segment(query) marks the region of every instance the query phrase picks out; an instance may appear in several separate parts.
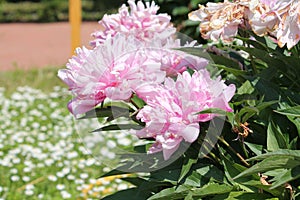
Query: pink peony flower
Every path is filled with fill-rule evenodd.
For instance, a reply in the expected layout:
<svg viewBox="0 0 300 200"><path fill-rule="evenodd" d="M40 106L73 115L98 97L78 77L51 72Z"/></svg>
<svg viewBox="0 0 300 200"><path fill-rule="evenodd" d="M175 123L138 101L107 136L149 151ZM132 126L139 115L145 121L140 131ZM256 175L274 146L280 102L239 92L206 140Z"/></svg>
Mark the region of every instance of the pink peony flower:
<svg viewBox="0 0 300 200"><path fill-rule="evenodd" d="M166 44L162 44L159 40L154 40L157 42L153 42L149 48L148 55L157 61L161 63L161 70L166 72L167 77L168 76L173 77L177 76L178 73L182 73L183 72L188 68L194 69L195 70L199 70L204 68L208 65L209 61L207 59L196 56L191 55L179 50L173 50L177 48L179 49L183 47L191 47L198 48L196 45L195 47L196 41L193 41L189 43L187 43L183 46L181 46L180 41L180 39L175 39L175 40L171 38L172 39L168 39Z"/></svg>
<svg viewBox="0 0 300 200"><path fill-rule="evenodd" d="M170 78L166 78L164 85L159 84L144 84L137 88L136 91L137 95L148 104L138 113L137 118L146 123L146 127L136 132L136 135L140 138L154 138L156 142L154 144L149 150L148 153L153 153L163 151L163 155L165 160L169 159L172 154L176 151L183 140L190 143L194 142L197 138L199 134L199 122L205 122L211 120L216 114L205 114L197 115L196 113L209 108L219 108L229 112L233 110L228 106L228 102L234 94L235 90L235 85L230 85L228 86L219 78L215 80L211 79L208 71L204 69L197 72L195 72L192 76L186 71L181 74L179 74L176 81Z"/></svg>
<svg viewBox="0 0 300 200"><path fill-rule="evenodd" d="M84 113L91 109L95 106L104 101L105 98L109 98L113 100L128 100L137 86L144 82L151 82L160 83L164 81L165 76L165 72L160 70L161 64L150 57L147 54L143 49L143 44L133 38L118 34L114 38L109 38L102 44L92 50L82 49L77 49L78 55L70 59L66 69L59 70L58 75L70 88L75 97L68 105L69 110L75 115Z"/></svg>
<svg viewBox="0 0 300 200"><path fill-rule="evenodd" d="M114 36L118 33L124 34L128 36L131 35L140 40L148 43L152 41L155 35L159 40L164 41L168 38L175 33L176 29L172 25L170 22L171 17L166 14L156 14L159 8L153 1L152 3L146 2L146 6L139 0L136 5L134 0L127 0L130 7L130 12L129 9L124 3L119 10L119 14L104 15L103 19L99 22L102 30L96 31L91 35L96 39L92 41L90 45L94 47L104 42L108 36Z"/></svg>

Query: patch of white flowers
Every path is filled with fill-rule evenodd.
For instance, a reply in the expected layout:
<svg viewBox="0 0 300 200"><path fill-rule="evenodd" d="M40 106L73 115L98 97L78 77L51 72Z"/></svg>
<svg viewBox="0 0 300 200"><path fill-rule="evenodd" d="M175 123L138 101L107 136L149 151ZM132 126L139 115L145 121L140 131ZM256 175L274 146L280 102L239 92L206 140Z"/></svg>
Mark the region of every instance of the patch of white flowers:
<svg viewBox="0 0 300 200"><path fill-rule="evenodd" d="M34 199L77 199L82 197L87 198L98 198L104 195L106 191L125 189L129 186L117 179L110 182L101 183L96 178L109 170L90 154L87 149L92 148L95 144L94 135L87 132L84 137L77 134L76 123L73 117L68 111L65 105L68 100L68 91L64 88L58 87L54 87L53 92L46 94L39 90L28 87L19 87L15 92L8 97L4 95L5 89L0 88L0 180L0 199L29 199L35 197ZM125 134L121 134L114 138L109 134L101 134L101 137L97 136L99 142L107 142L106 146L99 147L101 152L113 160L114 155L109 151L119 145L127 146L132 144L132 138ZM90 187L90 191L86 191L86 187Z"/></svg>

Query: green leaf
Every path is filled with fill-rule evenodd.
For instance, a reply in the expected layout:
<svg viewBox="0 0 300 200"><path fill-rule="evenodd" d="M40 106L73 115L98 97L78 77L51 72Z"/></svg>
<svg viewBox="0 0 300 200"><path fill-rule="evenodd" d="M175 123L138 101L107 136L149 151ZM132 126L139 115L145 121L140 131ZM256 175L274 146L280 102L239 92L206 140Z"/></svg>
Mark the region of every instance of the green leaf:
<svg viewBox="0 0 300 200"><path fill-rule="evenodd" d="M247 182L242 183L248 186L251 186L258 189L258 190L262 190L273 195L274 196L279 197L283 195L283 192L284 188L273 189L273 190L269 188L272 186L268 185L263 185L260 180L251 180ZM256 190L255 192L257 192Z"/></svg>
<svg viewBox="0 0 300 200"><path fill-rule="evenodd" d="M299 162L299 166L297 166L293 168L289 169L282 175L278 177L276 181L272 183L272 185L270 189L273 189L285 184L286 183L296 179L300 178L300 164Z"/></svg>
<svg viewBox="0 0 300 200"><path fill-rule="evenodd" d="M246 122L249 118L259 113L259 110L255 107L245 106L247 107L242 108L237 114L238 118L239 116L239 121L242 123Z"/></svg>
<svg viewBox="0 0 300 200"><path fill-rule="evenodd" d="M285 109L275 110L273 111L280 114L289 116L300 117L300 105L292 107L290 107Z"/></svg>
<svg viewBox="0 0 300 200"><path fill-rule="evenodd" d="M132 129L137 130L144 128L142 126L135 124L110 124L112 125L108 125L100 128L93 131L92 132L110 131L117 130L128 130Z"/></svg>
<svg viewBox="0 0 300 200"><path fill-rule="evenodd" d="M133 111L132 110L131 108L127 107L128 108L113 106L108 106L110 107L106 107L102 108L98 107L85 113L85 114L83 117L77 118L80 119L97 118L112 117L115 119L115 118L123 116L129 116L129 112Z"/></svg>
<svg viewBox="0 0 300 200"><path fill-rule="evenodd" d="M204 197L214 195L222 194L227 193L233 190L233 187L225 184L211 183L206 185L201 188L192 188L190 192L188 193L192 194L193 197Z"/></svg>
<svg viewBox="0 0 300 200"><path fill-rule="evenodd" d="M262 193L252 193L240 191L236 191L232 192L228 193L230 194L225 194L219 195L211 199L214 200L256 200L260 199L269 200L279 200L279 198L272 198L270 195Z"/></svg>
<svg viewBox="0 0 300 200"><path fill-rule="evenodd" d="M201 188L195 188L187 187L183 185L181 185L178 187L176 187L165 189L149 198L148 200L156 200L175 199L181 199L187 196L188 195L194 197L204 197L219 194L223 194L232 191L233 187L225 184L224 184L211 183L206 185Z"/></svg>
<svg viewBox="0 0 300 200"><path fill-rule="evenodd" d="M222 156L222 162L225 170L224 171L226 176L228 180L232 185L237 186L242 189L249 192L253 192L253 190L247 186L242 183L247 182L252 179L255 180L259 180L259 179L258 175L254 174L253 176L249 178L247 177L243 177L235 179L233 178L236 176L247 169L247 168L243 166L233 162L227 158L226 157L223 151Z"/></svg>
<svg viewBox="0 0 300 200"><path fill-rule="evenodd" d="M102 178L111 176L120 175L129 174L126 172L115 169L112 170L106 173L99 177L97 178Z"/></svg>
<svg viewBox="0 0 300 200"><path fill-rule="evenodd" d="M203 2L203 0L191 0L190 3L192 7L192 8L196 8L199 6L197 5Z"/></svg>
<svg viewBox="0 0 300 200"><path fill-rule="evenodd" d="M234 75L234 76L238 76L236 77L246 75L247 73L248 72L237 69L232 68L224 66L225 65L214 64L214 66L219 67L217 68L222 69Z"/></svg>
<svg viewBox="0 0 300 200"><path fill-rule="evenodd" d="M266 108L276 103L278 103L278 101L276 100L272 101L263 102L259 103L256 107L259 111L261 111Z"/></svg>
<svg viewBox="0 0 300 200"><path fill-rule="evenodd" d="M287 116L290 121L295 125L298 133L299 138L300 136L300 118L289 116Z"/></svg>
<svg viewBox="0 0 300 200"><path fill-rule="evenodd" d="M262 154L263 146L261 145L251 143L247 142L243 142L248 146L248 148L252 151L257 155L261 155Z"/></svg>
<svg viewBox="0 0 300 200"><path fill-rule="evenodd" d="M247 81L242 84L243 85L239 87L237 91L237 94L250 94L254 92L255 90L250 81L247 80Z"/></svg>
<svg viewBox="0 0 300 200"><path fill-rule="evenodd" d="M280 96L280 89L277 85L272 82L265 80L261 78L258 78L253 81L252 82L252 83L257 90L258 90L260 94L264 95L264 100L267 101L278 101Z"/></svg>
<svg viewBox="0 0 300 200"><path fill-rule="evenodd" d="M226 115L227 112L219 108L210 108L203 110L195 114L215 114Z"/></svg>
<svg viewBox="0 0 300 200"><path fill-rule="evenodd" d="M183 186L185 185L181 185L179 186L173 186L175 187L165 189L157 193L149 198L148 200L161 200L170 199L174 200L177 199L181 199L185 197L191 189L191 187Z"/></svg>
<svg viewBox="0 0 300 200"><path fill-rule="evenodd" d="M268 48L267 49L266 45L261 42L260 41L247 38L243 38L243 37L236 36L237 38L247 43L248 44L249 44L255 47L255 48L263 50L267 52Z"/></svg>
<svg viewBox="0 0 300 200"><path fill-rule="evenodd" d="M194 156L189 156L192 154L186 154L184 160L184 162L182 166L180 175L178 181L178 182L182 182L180 181L189 173L191 168L193 164L197 163L198 159L198 155Z"/></svg>
<svg viewBox="0 0 300 200"><path fill-rule="evenodd" d="M180 15L184 15L188 13L189 11L188 7L182 6L178 7L177 7L173 9L172 14L174 16Z"/></svg>
<svg viewBox="0 0 300 200"><path fill-rule="evenodd" d="M138 108L140 108L145 107L143 106L147 104L141 99L135 95L133 95L133 97L131 99L132 104L133 104Z"/></svg>
<svg viewBox="0 0 300 200"><path fill-rule="evenodd" d="M276 169L285 168L291 168L296 166L299 165L299 161L292 159L294 158L283 156L271 156L273 157L269 157L256 164L250 168L244 171L235 177L234 178L234 179L238 179L238 178L250 175L264 172Z"/></svg>
<svg viewBox="0 0 300 200"><path fill-rule="evenodd" d="M151 194L149 192L145 191L141 191L137 188L129 188L131 189L122 190L114 193L110 195L103 198L101 199L104 200L118 200L122 199L139 200L146 200Z"/></svg>
<svg viewBox="0 0 300 200"><path fill-rule="evenodd" d="M244 72L239 69L241 69L241 68L236 60L230 59L232 58L225 57L225 55L218 55L211 53L209 53L209 55L216 65L225 66L227 66L229 70L230 69L234 69L239 70L235 72L241 71L239 72ZM246 74L246 72L244 71L245 73L243 74Z"/></svg>
<svg viewBox="0 0 300 200"><path fill-rule="evenodd" d="M206 184L211 181L215 181L220 183L224 183L224 173L216 167L212 165L206 165L200 164L200 166L196 166L193 170L192 174L188 176L183 184L195 187L200 187Z"/></svg>
<svg viewBox="0 0 300 200"><path fill-rule="evenodd" d="M267 133L267 150L270 151L275 151L281 149L287 149L288 145L285 138L284 137L279 127L275 126L274 122L272 121L271 120L268 126Z"/></svg>
<svg viewBox="0 0 300 200"><path fill-rule="evenodd" d="M150 182L142 178L136 177L126 177L124 178L120 178L123 180L127 182L133 184L131 185L139 186L145 183L149 183Z"/></svg>
<svg viewBox="0 0 300 200"><path fill-rule="evenodd" d="M258 160L262 160L270 157L279 156L286 157L290 157L296 160L299 160L300 162L300 150L294 150L284 149L280 149L280 150L259 155L260 156L253 157L247 160L249 161Z"/></svg>
<svg viewBox="0 0 300 200"><path fill-rule="evenodd" d="M209 61L210 59L210 57L207 52L205 52L202 48L194 47L185 47L181 48L176 48L175 50L183 51L183 52L196 56L208 59Z"/></svg>
<svg viewBox="0 0 300 200"><path fill-rule="evenodd" d="M200 174L201 176L206 178L207 179L214 179L216 181L221 182L219 183L224 182L224 177L225 179L224 175L223 171L222 171L215 166L213 165L208 165L210 166L206 166L196 169L196 173Z"/></svg>

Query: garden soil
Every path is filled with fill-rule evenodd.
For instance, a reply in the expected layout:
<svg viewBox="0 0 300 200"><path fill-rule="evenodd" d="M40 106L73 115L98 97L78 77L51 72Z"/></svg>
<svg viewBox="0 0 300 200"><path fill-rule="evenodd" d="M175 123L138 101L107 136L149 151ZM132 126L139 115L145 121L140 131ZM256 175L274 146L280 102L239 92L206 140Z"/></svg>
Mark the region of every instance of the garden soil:
<svg viewBox="0 0 300 200"><path fill-rule="evenodd" d="M53 66L54 67L64 66L72 55L71 44L71 28L69 22L61 22L57 23L22 23L0 24L0 70L29 69L34 68L49 67ZM81 26L81 45L88 46L90 40L92 40L91 33L100 28L97 22L84 22Z"/></svg>

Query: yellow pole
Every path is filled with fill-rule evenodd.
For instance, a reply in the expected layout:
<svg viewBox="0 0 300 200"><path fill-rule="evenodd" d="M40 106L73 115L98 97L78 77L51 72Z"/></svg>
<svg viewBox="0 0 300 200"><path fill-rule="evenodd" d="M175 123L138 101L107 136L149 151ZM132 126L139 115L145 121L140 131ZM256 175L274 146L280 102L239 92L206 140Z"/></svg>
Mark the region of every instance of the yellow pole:
<svg viewBox="0 0 300 200"><path fill-rule="evenodd" d="M81 44L80 34L81 30L80 28L81 24L81 0L69 0L69 21L71 25L71 55L73 55L76 48L80 46Z"/></svg>

